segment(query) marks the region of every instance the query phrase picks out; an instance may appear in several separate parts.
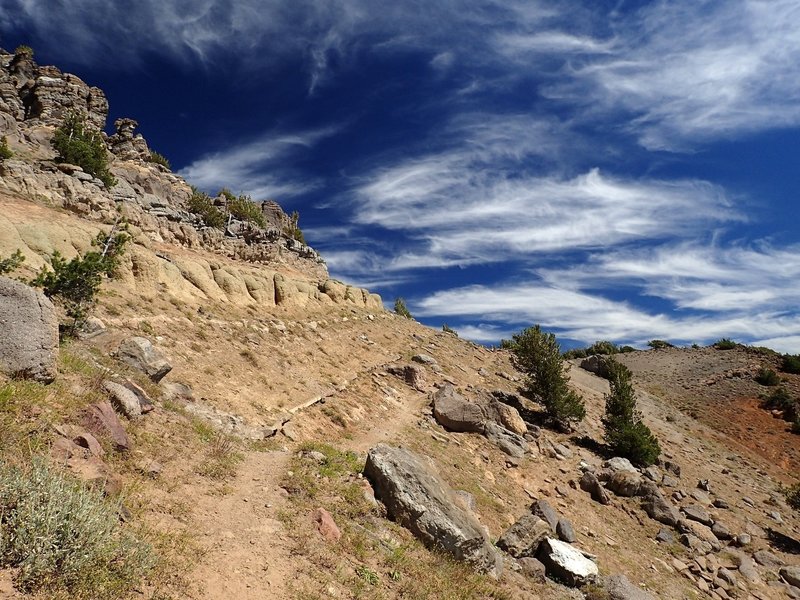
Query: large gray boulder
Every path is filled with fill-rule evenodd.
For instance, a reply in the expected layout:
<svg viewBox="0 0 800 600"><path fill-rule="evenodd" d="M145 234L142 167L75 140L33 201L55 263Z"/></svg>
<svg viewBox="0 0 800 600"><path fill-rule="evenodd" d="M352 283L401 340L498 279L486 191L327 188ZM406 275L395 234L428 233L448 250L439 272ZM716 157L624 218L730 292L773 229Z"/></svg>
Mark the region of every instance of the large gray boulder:
<svg viewBox="0 0 800 600"><path fill-rule="evenodd" d="M607 493L597 478L592 472L585 471L579 482L580 488L585 491L590 493L593 500L605 505L609 504L610 500Z"/></svg>
<svg viewBox="0 0 800 600"><path fill-rule="evenodd" d="M621 470L614 473L606 485L608 489L615 493L617 496L630 497L640 495L640 490L642 483L642 478L636 473L624 470Z"/></svg>
<svg viewBox="0 0 800 600"><path fill-rule="evenodd" d="M436 391L433 397L433 414L438 423L450 431L461 432L472 432L483 433L486 417L483 407L478 404L469 401L455 391L454 387L448 384Z"/></svg>
<svg viewBox="0 0 800 600"><path fill-rule="evenodd" d="M120 345L117 352L117 356L120 360L145 373L156 383L160 381L164 376L172 370L172 366L166 358L160 351L156 349L148 339L141 337L132 337L124 340Z"/></svg>
<svg viewBox="0 0 800 600"><path fill-rule="evenodd" d="M428 547L441 549L456 558L474 566L478 570L499 578L502 571L502 558L490 541L484 528L472 513L464 509L450 488L422 458L407 450L380 444L369 451L363 475L371 482L377 498L385 504L389 516L408 529Z"/></svg>
<svg viewBox="0 0 800 600"><path fill-rule="evenodd" d="M22 283L0 276L0 370L12 377L26 378L47 384L54 380L57 372L56 362L58 347L58 321L55 309L51 301L38 291Z"/></svg>

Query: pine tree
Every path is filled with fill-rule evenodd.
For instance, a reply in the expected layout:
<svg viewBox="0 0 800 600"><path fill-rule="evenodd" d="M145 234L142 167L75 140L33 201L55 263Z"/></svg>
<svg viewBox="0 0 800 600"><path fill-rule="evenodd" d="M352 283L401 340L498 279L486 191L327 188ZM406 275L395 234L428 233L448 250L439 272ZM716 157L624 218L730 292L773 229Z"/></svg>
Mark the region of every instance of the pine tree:
<svg viewBox="0 0 800 600"><path fill-rule="evenodd" d="M538 324L515 335L506 345L512 352L512 357L515 367L526 375L526 379L521 393L529 399L539 402L544 406L551 421L561 428L570 429L573 423L582 420L585 416L585 407L581 398L573 391L568 388L568 379L563 358L554 334L543 332Z"/></svg>
<svg viewBox="0 0 800 600"><path fill-rule="evenodd" d="M660 453L659 443L647 426L642 421L642 416L636 406L635 393L632 382L632 375L629 369L614 359L607 359L608 377L610 384L610 394L605 396L605 414L602 420L605 430L606 443L615 455L624 457L639 465L649 465L655 463Z"/></svg>

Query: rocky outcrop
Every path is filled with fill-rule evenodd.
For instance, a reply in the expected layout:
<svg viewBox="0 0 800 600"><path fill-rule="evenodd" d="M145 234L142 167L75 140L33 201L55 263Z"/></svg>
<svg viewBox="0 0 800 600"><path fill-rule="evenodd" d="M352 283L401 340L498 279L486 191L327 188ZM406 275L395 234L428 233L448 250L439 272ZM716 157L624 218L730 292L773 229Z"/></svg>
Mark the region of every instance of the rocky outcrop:
<svg viewBox="0 0 800 600"><path fill-rule="evenodd" d="M72 111L86 115L87 121L93 128L101 130L105 127L108 111L108 103L104 94L99 88L89 86L76 76L64 73L54 66L40 67L28 53L23 52L15 55L5 54L0 55L0 110L7 112L19 121L34 121L47 125L59 125L66 114Z"/></svg>
<svg viewBox="0 0 800 600"><path fill-rule="evenodd" d="M453 492L422 458L407 450L380 444L369 451L363 473L372 485L376 496L386 507L389 516L413 532L426 546L443 550L458 560L466 561L480 571L499 577L502 570L502 559L492 545L484 529L473 514L464 509L457 500Z"/></svg>
<svg viewBox="0 0 800 600"><path fill-rule="evenodd" d="M56 376L56 361L58 349L58 321L54 306L43 294L24 284L4 277L0 277L0 355L0 371L13 377L28 378L45 383L52 382Z"/></svg>

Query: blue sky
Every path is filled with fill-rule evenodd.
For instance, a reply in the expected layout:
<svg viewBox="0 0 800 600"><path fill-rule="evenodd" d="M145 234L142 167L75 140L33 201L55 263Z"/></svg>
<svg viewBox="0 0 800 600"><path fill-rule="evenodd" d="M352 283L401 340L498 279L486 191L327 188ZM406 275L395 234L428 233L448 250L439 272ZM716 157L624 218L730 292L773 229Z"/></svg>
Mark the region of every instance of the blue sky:
<svg viewBox="0 0 800 600"><path fill-rule="evenodd" d="M725 337L791 352L800 352L800 210L800 0L547 1L523 0L462 1L296 0L139 0L135 4L97 0L5 0L0 8L0 45L10 50L22 42L33 46L40 64L54 63L108 92L112 119L123 115L138 119L142 134L192 183L213 193L223 186L259 199L274 198L288 211L299 210L308 241L323 253L333 276L380 292L388 304L401 295L419 320L437 327L446 322L463 336L490 344L536 322L570 345L604 339L639 345L654 338L703 343Z"/></svg>

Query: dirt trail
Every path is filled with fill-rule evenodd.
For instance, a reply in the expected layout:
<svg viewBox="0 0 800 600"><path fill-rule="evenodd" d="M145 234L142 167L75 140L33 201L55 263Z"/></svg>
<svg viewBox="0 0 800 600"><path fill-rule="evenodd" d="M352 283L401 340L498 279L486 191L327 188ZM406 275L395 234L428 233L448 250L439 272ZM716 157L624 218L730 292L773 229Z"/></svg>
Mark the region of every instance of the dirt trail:
<svg viewBox="0 0 800 600"><path fill-rule="evenodd" d="M203 555L191 578L197 587L189 592L189 598L235 598L239 600L263 599L268 596L278 598L285 597L285 584L291 573L291 558L283 525L277 515L287 507L286 495L279 486L280 479L285 473L290 453L283 451L249 452L238 469L235 479L229 482L224 495L197 494L191 489L184 490L193 498L192 525Z"/></svg>

